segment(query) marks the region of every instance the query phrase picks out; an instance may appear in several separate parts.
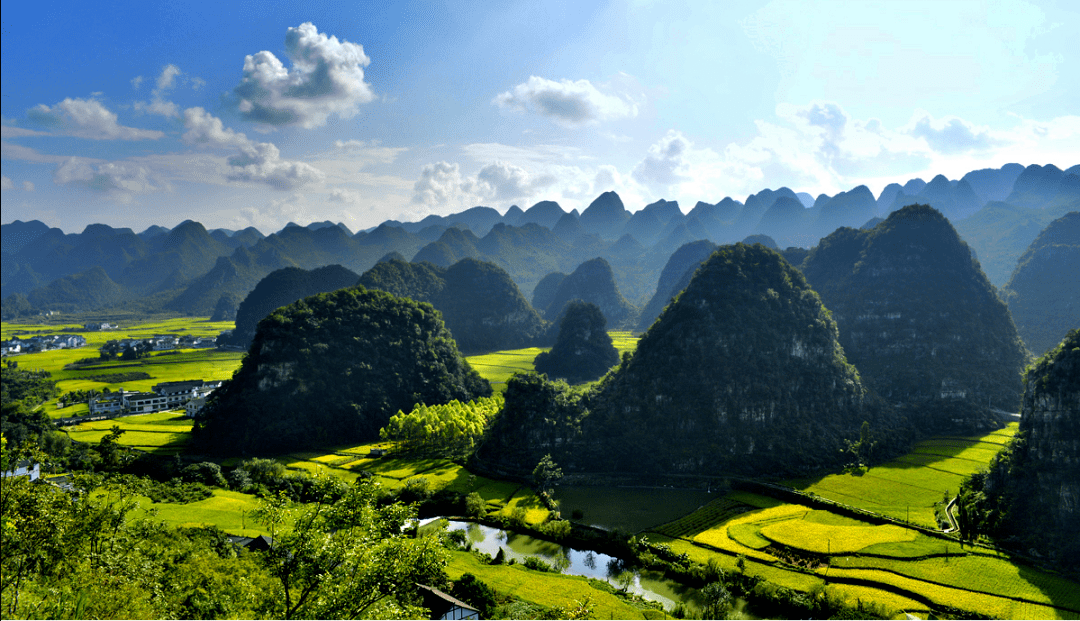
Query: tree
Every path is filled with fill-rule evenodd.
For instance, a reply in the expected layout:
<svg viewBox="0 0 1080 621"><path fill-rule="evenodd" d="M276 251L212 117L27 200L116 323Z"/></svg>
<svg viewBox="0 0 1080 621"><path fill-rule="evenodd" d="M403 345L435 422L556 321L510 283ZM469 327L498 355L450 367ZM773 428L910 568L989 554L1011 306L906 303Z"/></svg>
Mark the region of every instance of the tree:
<svg viewBox="0 0 1080 621"><path fill-rule="evenodd" d="M566 305L555 344L549 352L541 352L533 362L537 372L564 379L571 383L590 381L600 377L619 361L618 353L606 331L607 322L599 307L591 303L574 300Z"/></svg>
<svg viewBox="0 0 1080 621"><path fill-rule="evenodd" d="M279 609L285 618L415 618L423 612L415 606L415 583L445 586L446 580L443 569L447 562L446 552L436 537L411 538L403 534L403 527L416 516L416 508L398 503L383 506L378 503L379 484L360 478L339 501L330 505L328 496L305 507L295 506L282 497L269 501L257 512L257 517L273 530L274 544L265 555L266 567L279 583L278 595ZM280 528L294 517L292 529L282 532Z"/></svg>
<svg viewBox="0 0 1080 621"><path fill-rule="evenodd" d="M538 491L551 493L550 492L555 483L563 477L563 472L555 463L549 453L542 458L533 471L533 479Z"/></svg>

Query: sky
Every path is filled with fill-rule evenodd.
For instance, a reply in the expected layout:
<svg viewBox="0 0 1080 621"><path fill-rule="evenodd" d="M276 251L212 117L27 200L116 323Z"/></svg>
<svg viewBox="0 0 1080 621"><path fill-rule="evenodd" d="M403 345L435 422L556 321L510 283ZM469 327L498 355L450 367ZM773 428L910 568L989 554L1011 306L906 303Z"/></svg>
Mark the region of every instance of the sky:
<svg viewBox="0 0 1080 621"><path fill-rule="evenodd" d="M1017 163L1071 166L1080 163L1080 3L1069 1L701 2L304 2L8 2L2 6L2 119L2 222L37 219L72 233L94 222L137 230L195 219L210 228L277 230L289 222L340 221L355 231L391 219L412 221L482 205L502 211L548 199L580 212L601 192L616 190L631 212L661 198L679 201L681 209L784 186L816 196L867 185L876 195L886 184Z"/></svg>

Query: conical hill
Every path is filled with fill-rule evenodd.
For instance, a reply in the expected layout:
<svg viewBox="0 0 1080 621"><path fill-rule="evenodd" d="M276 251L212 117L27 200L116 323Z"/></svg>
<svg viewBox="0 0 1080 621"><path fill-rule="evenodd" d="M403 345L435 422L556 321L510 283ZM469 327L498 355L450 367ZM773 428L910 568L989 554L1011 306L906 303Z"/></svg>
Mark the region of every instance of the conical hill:
<svg viewBox="0 0 1080 621"><path fill-rule="evenodd" d="M893 213L871 230L840 229L822 240L805 261L802 271L836 319L842 344L850 362L858 368L864 380L886 401L911 408L912 421L924 429L982 426L993 416L988 410L1015 412L1019 407L1021 388L1020 377L1027 355L1005 304L1000 300L968 248L942 213L926 205L911 205Z"/></svg>
<svg viewBox="0 0 1080 621"><path fill-rule="evenodd" d="M721 247L699 268L682 295L669 305L640 341L635 354L606 379L594 399L591 416L586 419L585 441L602 445L595 469L663 473L739 474L744 475L806 472L842 460L843 439L856 436L863 421L878 425L877 409L870 405L856 369L847 362L838 341L836 325L800 273L775 252L759 245L738 245Z"/></svg>

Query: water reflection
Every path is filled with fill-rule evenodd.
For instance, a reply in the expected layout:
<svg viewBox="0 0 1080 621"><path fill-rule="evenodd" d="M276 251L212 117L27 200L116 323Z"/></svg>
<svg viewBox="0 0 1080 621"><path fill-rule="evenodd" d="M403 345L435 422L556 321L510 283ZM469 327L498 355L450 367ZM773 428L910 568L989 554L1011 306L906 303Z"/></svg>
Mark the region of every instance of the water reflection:
<svg viewBox="0 0 1080 621"><path fill-rule="evenodd" d="M507 560L515 558L518 563L530 556L536 556L567 574L583 576L606 581L617 588L622 588L648 599L662 603L669 610L680 603L695 609L699 607L694 596L697 592L664 577L661 573L649 571L628 572L624 560L603 553L590 550L580 550L528 536L474 523L455 521L449 521L448 530L464 530L473 548L495 557L501 548Z"/></svg>

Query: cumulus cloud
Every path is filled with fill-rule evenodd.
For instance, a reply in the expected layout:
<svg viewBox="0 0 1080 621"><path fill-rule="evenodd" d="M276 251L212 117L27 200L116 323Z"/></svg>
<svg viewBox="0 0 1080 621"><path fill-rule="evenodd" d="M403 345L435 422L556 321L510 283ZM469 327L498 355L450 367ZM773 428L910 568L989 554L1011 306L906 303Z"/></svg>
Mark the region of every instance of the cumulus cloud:
<svg viewBox="0 0 1080 621"><path fill-rule="evenodd" d="M131 79L130 83L131 82L133 89L140 89L141 85L145 78L140 75Z"/></svg>
<svg viewBox="0 0 1080 621"><path fill-rule="evenodd" d="M278 148L273 143L252 141L244 134L225 127L221 120L199 107L185 109L183 116L186 131L181 139L189 144L236 150L235 154L227 159L228 170L225 177L232 181L263 183L279 190L291 190L308 183L322 180L326 175L308 163L282 159Z"/></svg>
<svg viewBox="0 0 1080 621"><path fill-rule="evenodd" d="M164 133L159 131L140 129L119 125L117 115L109 110L97 99L68 98L52 107L41 104L28 110L27 115L31 121L60 133L83 138L105 140L133 140L156 139L163 137Z"/></svg>
<svg viewBox="0 0 1080 621"><path fill-rule="evenodd" d="M5 175L0 175L0 190L10 190L14 188L14 184L11 178Z"/></svg>
<svg viewBox="0 0 1080 621"><path fill-rule="evenodd" d="M294 125L310 128L324 125L331 114L346 118L355 116L360 105L375 99L370 87L364 80L364 69L370 62L361 45L338 39L319 32L311 22L287 30L285 41L286 54L292 65L291 72L272 52L264 51L245 57L242 80L233 92L242 115L249 120L271 126Z"/></svg>
<svg viewBox="0 0 1080 621"><path fill-rule="evenodd" d="M689 173L686 156L690 143L681 132L670 130L659 141L650 146L647 155L633 170L633 177L642 184L653 188L662 189L686 179Z"/></svg>
<svg viewBox="0 0 1080 621"><path fill-rule="evenodd" d="M30 181L23 181L22 185L24 190L24 191L31 192L35 191L35 184Z"/></svg>
<svg viewBox="0 0 1080 621"><path fill-rule="evenodd" d="M495 97L492 103L506 109L521 112L529 112L545 116L564 126L577 126L615 119L637 117L638 105L627 96L603 93L586 79L574 81L567 80L555 81L532 75L529 80Z"/></svg>
<svg viewBox="0 0 1080 621"><path fill-rule="evenodd" d="M533 174L521 167L504 162L495 162L484 166L472 177L463 175L458 164L441 161L423 166L420 178L414 185L412 204L425 206L430 209L470 207L493 201L509 201L530 197L557 182L557 177L552 174Z"/></svg>
<svg viewBox="0 0 1080 621"><path fill-rule="evenodd" d="M359 204L361 197L358 191L342 188L334 188L331 192L329 199L332 202L348 204Z"/></svg>
<svg viewBox="0 0 1080 621"><path fill-rule="evenodd" d="M924 139L930 148L940 153L951 154L984 150L1002 145L1003 141L994 137L988 127L978 127L955 116L946 117L942 119L935 119L927 113L920 112L918 118L913 119L909 126L908 133L915 137Z"/></svg>
<svg viewBox="0 0 1080 621"><path fill-rule="evenodd" d="M166 99L167 92L175 87L178 78L184 74L175 64L168 64L163 69L156 80L156 86L151 92L151 98L149 102L135 102L134 106L136 110L168 117L175 118L180 116L179 107L174 103ZM140 83L143 78L139 76Z"/></svg>
<svg viewBox="0 0 1080 621"><path fill-rule="evenodd" d="M155 177L148 167L130 162L116 162L94 163L83 158L73 157L63 162L53 173L53 182L60 185L76 185L107 194L120 202L128 202L137 194L144 194L166 189L167 185Z"/></svg>

